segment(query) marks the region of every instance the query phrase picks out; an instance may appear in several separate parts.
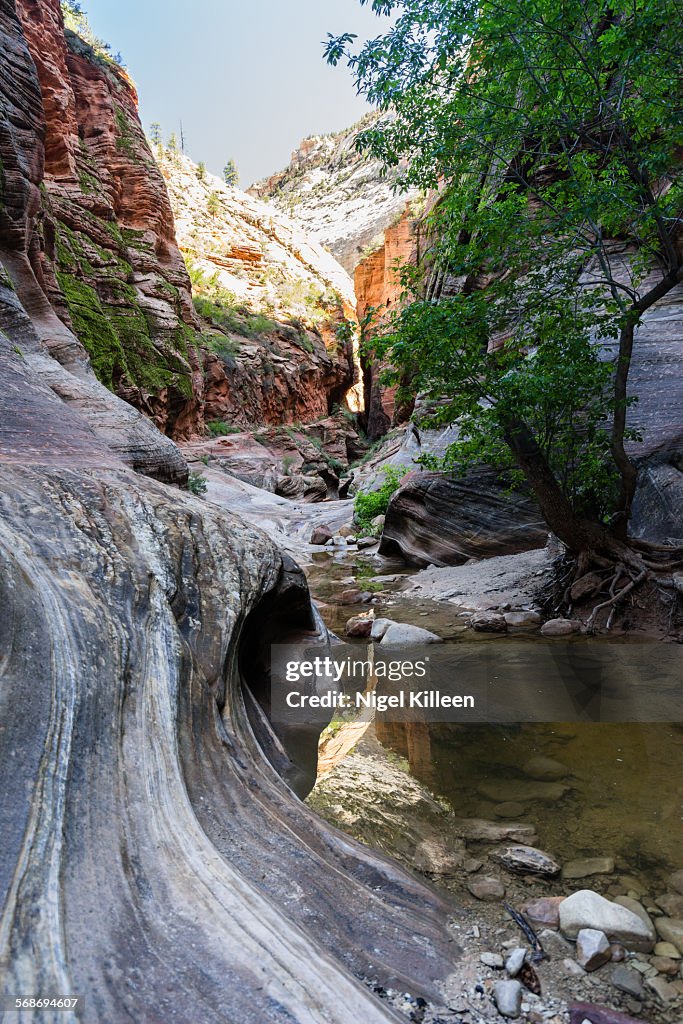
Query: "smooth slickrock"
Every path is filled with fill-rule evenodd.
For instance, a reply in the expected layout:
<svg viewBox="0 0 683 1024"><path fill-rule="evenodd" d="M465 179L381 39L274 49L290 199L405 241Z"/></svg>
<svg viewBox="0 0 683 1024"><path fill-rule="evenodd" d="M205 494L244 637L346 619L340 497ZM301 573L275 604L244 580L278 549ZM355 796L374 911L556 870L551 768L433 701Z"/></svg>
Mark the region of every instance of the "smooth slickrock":
<svg viewBox="0 0 683 1024"><path fill-rule="evenodd" d="M621 942L630 950L648 952L653 949L655 941L653 930L638 916L630 910L606 899L597 893L590 890L580 890L563 900L560 906L560 929L568 938L575 938L582 928L591 928L602 931L612 940Z"/></svg>
<svg viewBox="0 0 683 1024"><path fill-rule="evenodd" d="M380 554L400 554L411 566L457 566L472 558L488 558L544 547L548 531L537 510L525 497L507 495L493 474L479 469L465 479L448 479L428 472L412 472L391 499L387 512L380 548Z"/></svg>
<svg viewBox="0 0 683 1024"><path fill-rule="evenodd" d="M609 961L611 957L611 949L609 940L603 932L592 928L579 930L576 941L576 950L577 962L585 971L590 972L597 970Z"/></svg>

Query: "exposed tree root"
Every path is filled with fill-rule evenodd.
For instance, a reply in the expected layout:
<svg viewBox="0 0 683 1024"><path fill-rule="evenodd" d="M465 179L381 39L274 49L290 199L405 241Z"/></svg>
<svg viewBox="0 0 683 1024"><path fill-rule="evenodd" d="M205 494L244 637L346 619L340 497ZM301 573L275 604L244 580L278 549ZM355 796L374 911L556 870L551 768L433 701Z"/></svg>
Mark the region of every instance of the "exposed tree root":
<svg viewBox="0 0 683 1024"><path fill-rule="evenodd" d="M621 578L625 575L625 570L623 565L618 566L611 583L610 588L610 598L594 607L587 622L587 626L590 631L593 627L597 616L599 612L608 607L612 609L609 616L606 626L606 630L610 629L613 618L613 613L616 605L637 587L647 579L649 575L647 568L645 568L636 576L631 578L631 581L627 585L617 592L616 587Z"/></svg>

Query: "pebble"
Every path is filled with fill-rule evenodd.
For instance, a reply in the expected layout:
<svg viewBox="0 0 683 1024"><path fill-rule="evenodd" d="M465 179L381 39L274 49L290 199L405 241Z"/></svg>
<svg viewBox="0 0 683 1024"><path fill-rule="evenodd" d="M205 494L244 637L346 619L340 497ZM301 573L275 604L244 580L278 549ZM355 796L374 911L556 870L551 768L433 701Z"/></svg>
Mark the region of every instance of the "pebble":
<svg viewBox="0 0 683 1024"><path fill-rule="evenodd" d="M619 943L613 943L611 947L611 960L615 963L623 962L626 958L627 952L624 946Z"/></svg>
<svg viewBox="0 0 683 1024"><path fill-rule="evenodd" d="M562 870L562 877L566 879L577 880L599 874L609 874L613 873L615 866L613 858L609 857L595 857L574 860L564 864Z"/></svg>
<svg viewBox="0 0 683 1024"><path fill-rule="evenodd" d="M505 894L505 889L499 879L491 876L482 876L470 879L467 883L467 887L472 896L483 901L497 901L503 898Z"/></svg>
<svg viewBox="0 0 683 1024"><path fill-rule="evenodd" d="M493 990L493 997L498 1010L502 1016L513 1019L520 1016L522 1004L522 987L519 981L513 980L505 980L496 983Z"/></svg>
<svg viewBox="0 0 683 1024"><path fill-rule="evenodd" d="M473 858L469 858L464 861L463 865L464 869L468 874L472 874L480 870L483 865L483 860Z"/></svg>
<svg viewBox="0 0 683 1024"><path fill-rule="evenodd" d="M590 928L579 930L577 937L577 944L576 948L577 960L581 967L588 972L596 971L611 959L611 947L606 935L601 931Z"/></svg>
<svg viewBox="0 0 683 1024"><path fill-rule="evenodd" d="M646 979L645 985L652 990L662 1002L667 1003L677 999L679 995L678 989L676 987L661 976Z"/></svg>
<svg viewBox="0 0 683 1024"><path fill-rule="evenodd" d="M479 958L481 963L488 967L498 969L502 969L504 965L503 957L499 954L491 952L483 952Z"/></svg>
<svg viewBox="0 0 683 1024"><path fill-rule="evenodd" d="M510 977L515 978L521 969L526 957L526 949L519 947L517 947L511 950L505 962L505 968Z"/></svg>
<svg viewBox="0 0 683 1024"><path fill-rule="evenodd" d="M654 953L656 956L680 960L682 956L681 952L678 949L673 943L665 941L656 942L654 949Z"/></svg>
<svg viewBox="0 0 683 1024"><path fill-rule="evenodd" d="M678 975L680 965L678 960L666 957L655 956L651 960L651 965L656 969L658 973L671 977Z"/></svg>
<svg viewBox="0 0 683 1024"><path fill-rule="evenodd" d="M612 902L592 890L580 890L567 897L560 905L560 927L563 933L570 938L575 938L582 928L593 928L604 932L611 940L621 942L629 949L638 951L649 952L653 949L656 939L652 929L637 915L627 908Z"/></svg>
<svg viewBox="0 0 683 1024"><path fill-rule="evenodd" d="M643 999L643 982L640 974L636 971L624 965L618 965L613 971L611 977L611 982L614 987L632 997L639 1000Z"/></svg>
<svg viewBox="0 0 683 1024"><path fill-rule="evenodd" d="M670 918L658 918L656 921L656 929L661 939L674 945L678 949L679 953L683 953L683 920Z"/></svg>
<svg viewBox="0 0 683 1024"><path fill-rule="evenodd" d="M560 873L561 865L547 853L530 846L522 845L510 846L495 854L495 858L509 871L520 874L532 874L544 877L554 877Z"/></svg>
<svg viewBox="0 0 683 1024"><path fill-rule="evenodd" d="M541 628L541 634L546 637L561 637L573 634L580 630L580 622L577 620L570 620L563 618L556 618L547 621Z"/></svg>

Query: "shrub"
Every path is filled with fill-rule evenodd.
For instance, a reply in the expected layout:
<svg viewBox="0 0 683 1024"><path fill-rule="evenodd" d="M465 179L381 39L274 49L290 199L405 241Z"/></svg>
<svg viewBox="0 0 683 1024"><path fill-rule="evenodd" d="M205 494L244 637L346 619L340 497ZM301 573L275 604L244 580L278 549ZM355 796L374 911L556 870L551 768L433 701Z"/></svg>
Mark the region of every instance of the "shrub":
<svg viewBox="0 0 683 1024"><path fill-rule="evenodd" d="M240 433L241 429L239 426L228 424L221 420L207 421L206 426L211 436L216 437L226 436L230 434Z"/></svg>
<svg viewBox="0 0 683 1024"><path fill-rule="evenodd" d="M377 516L386 514L390 499L399 487L402 478L408 470L403 468L388 467L384 469L385 481L378 490L357 494L354 500L354 521L363 535L377 535L379 532L378 528L372 525L372 520Z"/></svg>
<svg viewBox="0 0 683 1024"><path fill-rule="evenodd" d="M206 493L208 485L205 476L199 472L190 472L188 480L188 490L193 494L200 497Z"/></svg>

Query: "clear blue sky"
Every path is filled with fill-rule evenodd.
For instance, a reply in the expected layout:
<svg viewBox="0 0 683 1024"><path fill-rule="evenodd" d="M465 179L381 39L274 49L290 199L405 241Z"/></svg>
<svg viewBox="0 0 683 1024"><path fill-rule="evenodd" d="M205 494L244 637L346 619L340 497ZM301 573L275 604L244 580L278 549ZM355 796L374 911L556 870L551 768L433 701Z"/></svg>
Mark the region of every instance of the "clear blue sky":
<svg viewBox="0 0 683 1024"><path fill-rule="evenodd" d="M240 170L242 187L285 166L295 145L307 135L338 130L353 124L368 108L356 94L350 73L344 68L331 69L323 61L321 44L329 33L354 32L364 39L378 35L388 22L354 0L123 0L81 0L95 32L121 54L137 86L144 126L158 120L166 137L183 122L187 151L196 161L203 160L211 171L220 174L228 157L234 156Z"/></svg>

